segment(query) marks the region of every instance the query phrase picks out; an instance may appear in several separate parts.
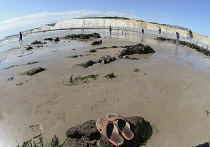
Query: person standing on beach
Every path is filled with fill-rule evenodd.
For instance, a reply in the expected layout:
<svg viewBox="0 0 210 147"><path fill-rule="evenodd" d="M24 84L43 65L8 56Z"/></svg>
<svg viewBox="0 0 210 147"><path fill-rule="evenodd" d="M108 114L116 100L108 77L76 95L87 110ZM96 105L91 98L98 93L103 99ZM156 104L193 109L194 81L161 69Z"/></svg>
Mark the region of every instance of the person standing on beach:
<svg viewBox="0 0 210 147"><path fill-rule="evenodd" d="M161 33L161 28L159 26L159 36Z"/></svg>
<svg viewBox="0 0 210 147"><path fill-rule="evenodd" d="M22 41L22 34L20 30L19 38L19 42Z"/></svg>
<svg viewBox="0 0 210 147"><path fill-rule="evenodd" d="M110 35L112 33L112 29L110 24L109 29Z"/></svg>

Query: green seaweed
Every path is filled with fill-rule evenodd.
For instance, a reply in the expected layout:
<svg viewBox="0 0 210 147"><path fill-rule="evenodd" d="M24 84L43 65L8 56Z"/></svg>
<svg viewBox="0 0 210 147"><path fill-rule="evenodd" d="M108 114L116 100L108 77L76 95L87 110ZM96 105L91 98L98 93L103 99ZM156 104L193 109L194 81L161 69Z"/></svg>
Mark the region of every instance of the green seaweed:
<svg viewBox="0 0 210 147"><path fill-rule="evenodd" d="M15 85L20 86L21 86L25 84L22 82L20 82Z"/></svg>
<svg viewBox="0 0 210 147"><path fill-rule="evenodd" d="M34 68L30 70L26 71L20 74L23 75L27 75L31 76L37 74L38 73L46 70L46 68L39 67L35 68Z"/></svg>
<svg viewBox="0 0 210 147"><path fill-rule="evenodd" d="M41 62L39 61L35 61L31 62L28 62L27 65L35 64Z"/></svg>
<svg viewBox="0 0 210 147"><path fill-rule="evenodd" d="M116 78L116 76L113 72L111 73L104 76L104 77L108 79Z"/></svg>
<svg viewBox="0 0 210 147"><path fill-rule="evenodd" d="M142 71L138 68L135 68L134 67L133 72L139 72Z"/></svg>
<svg viewBox="0 0 210 147"><path fill-rule="evenodd" d="M87 60L89 61L83 63L77 64L75 65L77 65L84 68L88 68L88 67L93 65L94 63L95 65L95 62L91 60Z"/></svg>

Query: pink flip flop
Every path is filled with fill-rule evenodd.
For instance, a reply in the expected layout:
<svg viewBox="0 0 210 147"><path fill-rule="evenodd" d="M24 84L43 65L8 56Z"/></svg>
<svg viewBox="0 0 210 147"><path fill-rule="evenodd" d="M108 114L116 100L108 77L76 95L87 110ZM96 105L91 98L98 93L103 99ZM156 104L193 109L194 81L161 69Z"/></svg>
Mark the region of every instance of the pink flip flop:
<svg viewBox="0 0 210 147"><path fill-rule="evenodd" d="M117 126L120 131L122 135L125 139L130 140L134 138L134 134L130 129L130 124L122 117L121 117L118 115L114 113L108 113L107 115L107 119L115 125Z"/></svg>
<svg viewBox="0 0 210 147"><path fill-rule="evenodd" d="M96 122L96 127L99 132L105 137L113 144L116 146L119 146L123 144L124 142L124 140L122 136L120 135L118 130L116 126L108 121L107 119L105 122L103 118L99 118Z"/></svg>

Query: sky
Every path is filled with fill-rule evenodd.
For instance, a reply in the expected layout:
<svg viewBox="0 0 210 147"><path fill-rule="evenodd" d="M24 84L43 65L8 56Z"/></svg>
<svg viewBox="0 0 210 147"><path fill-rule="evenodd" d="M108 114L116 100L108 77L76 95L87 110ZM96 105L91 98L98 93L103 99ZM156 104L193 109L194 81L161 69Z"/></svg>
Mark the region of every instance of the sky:
<svg viewBox="0 0 210 147"><path fill-rule="evenodd" d="M172 0L174 1L166 0L35 0L31 1L27 0L0 0L0 40L6 36L10 35L17 34L22 31L35 28L40 27L45 24L54 23L63 20L84 17L114 16L125 17L158 23L176 25L189 28L194 32L210 37L210 0Z"/></svg>

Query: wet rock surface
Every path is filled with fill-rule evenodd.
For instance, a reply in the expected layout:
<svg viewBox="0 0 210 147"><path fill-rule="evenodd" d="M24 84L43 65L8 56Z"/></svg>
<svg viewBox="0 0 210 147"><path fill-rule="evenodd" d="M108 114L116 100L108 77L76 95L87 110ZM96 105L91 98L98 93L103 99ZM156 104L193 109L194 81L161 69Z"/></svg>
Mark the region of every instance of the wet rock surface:
<svg viewBox="0 0 210 147"><path fill-rule="evenodd" d="M38 68L34 68L30 70L26 71L20 74L23 75L27 75L31 76L43 71L47 69L40 67L36 67Z"/></svg>
<svg viewBox="0 0 210 147"><path fill-rule="evenodd" d="M66 136L72 138L66 142L63 146L66 147L103 147L101 146L108 147L114 147L114 145L112 144L104 137L98 132L95 126L96 121L95 120L91 120L84 123L84 124L73 127L67 130L66 135ZM153 130L151 124L143 119L142 117L138 116L135 116L131 117L125 117L125 119L129 122L131 126L131 130L133 131L135 136L132 140L128 141L129 140L124 139L124 144L120 146L123 147L138 147L141 145L145 144L148 139L152 136Z"/></svg>
<svg viewBox="0 0 210 147"><path fill-rule="evenodd" d="M119 58L122 58L123 56L135 54L145 54L154 53L155 51L149 46L148 45L144 46L144 45L140 43L135 45L130 46L126 46L126 49L121 51L119 55Z"/></svg>
<svg viewBox="0 0 210 147"><path fill-rule="evenodd" d="M102 44L102 40L97 40L95 41L94 41L90 44L93 45L97 45Z"/></svg>
<svg viewBox="0 0 210 147"><path fill-rule="evenodd" d="M94 39L98 38L101 38L100 34L96 33L91 33L93 34L74 34L65 36L64 39L87 39L96 38Z"/></svg>

